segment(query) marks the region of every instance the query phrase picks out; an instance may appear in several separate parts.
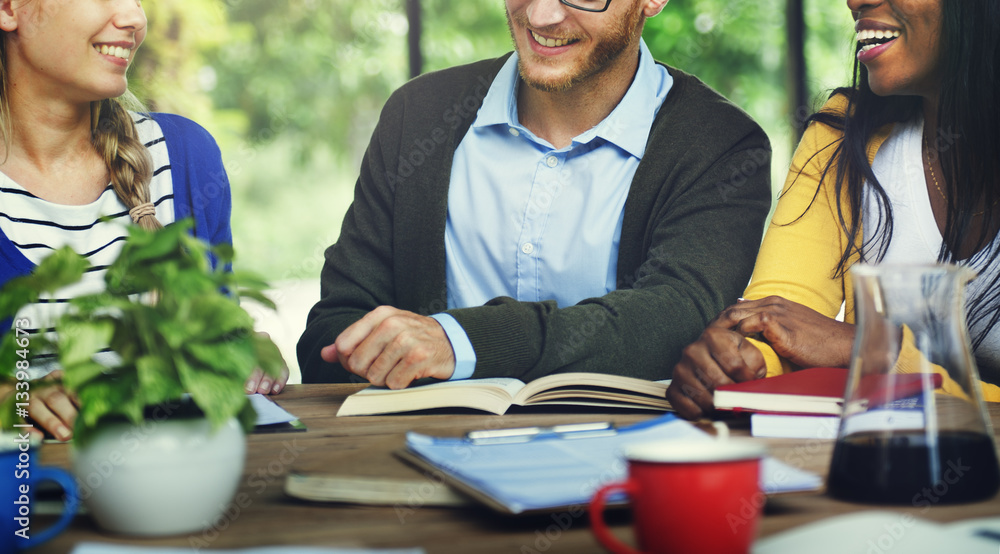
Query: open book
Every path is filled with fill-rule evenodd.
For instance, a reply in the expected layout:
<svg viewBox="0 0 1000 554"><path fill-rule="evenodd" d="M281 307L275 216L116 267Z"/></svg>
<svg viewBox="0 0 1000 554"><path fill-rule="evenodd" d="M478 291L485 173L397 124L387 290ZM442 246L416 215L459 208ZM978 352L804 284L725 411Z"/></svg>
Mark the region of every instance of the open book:
<svg viewBox="0 0 1000 554"><path fill-rule="evenodd" d="M635 378L603 374L578 372L554 374L526 383L512 378L494 378L447 381L395 390L379 387L369 387L349 396L338 411L337 416L368 415L440 408L470 408L503 415L512 405L525 406L558 404L665 411L672 409L665 396L669 381L651 381Z"/></svg>

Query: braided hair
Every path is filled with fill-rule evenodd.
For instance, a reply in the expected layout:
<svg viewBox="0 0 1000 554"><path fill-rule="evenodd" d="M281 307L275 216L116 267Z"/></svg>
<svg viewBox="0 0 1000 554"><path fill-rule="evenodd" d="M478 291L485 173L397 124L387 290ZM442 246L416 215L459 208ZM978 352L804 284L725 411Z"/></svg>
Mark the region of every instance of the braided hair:
<svg viewBox="0 0 1000 554"><path fill-rule="evenodd" d="M129 209L134 222L144 229L153 230L162 228L162 224L156 219L155 210L151 203L149 185L152 175L152 161L146 148L139 139L133 119L124 104L128 103L138 107L138 102L131 93L127 92L120 98L105 99L91 104L92 116L92 143L102 157L109 172L112 186L116 194Z"/></svg>

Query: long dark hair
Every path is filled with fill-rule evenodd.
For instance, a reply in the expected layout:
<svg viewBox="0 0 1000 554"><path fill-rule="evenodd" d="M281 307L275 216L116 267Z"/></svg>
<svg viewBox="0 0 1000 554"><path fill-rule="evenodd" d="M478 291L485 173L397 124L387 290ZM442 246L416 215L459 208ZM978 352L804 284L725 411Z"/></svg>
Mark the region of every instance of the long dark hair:
<svg viewBox="0 0 1000 554"><path fill-rule="evenodd" d="M1000 108L1000 0L944 0L941 40L941 91L938 108L938 127L930 134L937 138L933 153L940 157L943 174L941 182L947 194L947 215L939 261L956 263L958 252L969 237L974 218L982 214L983 223L975 237L975 255L964 262L980 261L984 255L993 260L997 254L993 238L1000 221ZM822 176L821 182L834 174L836 198L844 198L849 205L837 204L840 223L849 240L834 271L835 276L843 276L853 261L880 261L885 255L893 228L892 210L886 193L873 172L868 159L868 144L877 131L887 125L909 121L921 116L923 99L915 96L877 96L870 88L867 69L855 59L853 85L835 90L833 95L842 94L848 99L848 108L842 113L819 111L806 120L827 125L842 132L843 138L830 146L836 149ZM988 282L981 293L969 301L969 324L987 321L986 331L1000 319L1000 278L997 274ZM869 222L870 238L864 242L861 227L863 201L867 189L875 193L877 219ZM986 332L973 339L977 348Z"/></svg>

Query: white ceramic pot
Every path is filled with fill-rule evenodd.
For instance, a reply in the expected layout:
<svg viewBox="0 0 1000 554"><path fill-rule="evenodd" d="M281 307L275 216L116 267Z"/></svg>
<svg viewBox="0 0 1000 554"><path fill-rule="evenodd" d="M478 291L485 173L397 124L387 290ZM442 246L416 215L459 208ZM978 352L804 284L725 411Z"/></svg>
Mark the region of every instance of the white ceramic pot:
<svg viewBox="0 0 1000 554"><path fill-rule="evenodd" d="M237 421L233 418L214 432L205 418L146 420L141 427L119 422L107 425L83 448L73 447L73 471L80 487L81 498L99 525L109 531L131 535L154 536L174 535L205 529L214 523L235 495L245 463L246 438Z"/></svg>

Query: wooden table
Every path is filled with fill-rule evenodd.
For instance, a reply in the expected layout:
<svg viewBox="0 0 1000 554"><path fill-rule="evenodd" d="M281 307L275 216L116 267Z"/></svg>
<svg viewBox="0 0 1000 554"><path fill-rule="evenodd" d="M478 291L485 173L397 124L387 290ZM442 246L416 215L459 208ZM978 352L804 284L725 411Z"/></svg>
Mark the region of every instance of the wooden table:
<svg viewBox="0 0 1000 554"><path fill-rule="evenodd" d="M470 429L510 427L607 420L625 424L650 418L646 413L524 413L496 416L474 412L341 418L334 415L345 396L361 388L356 385L293 385L274 399L306 423L308 433L255 434L248 438L248 454L239 492L249 497L249 504L204 533L158 539L138 539L107 534L98 529L89 516L79 515L63 534L31 552L67 553L80 541L210 548L234 548L285 544L379 548L422 547L429 553L576 553L605 552L592 537L585 515L563 513L525 517L505 517L478 506L451 508L421 506L420 498L395 506L370 506L309 503L287 497L283 491L284 479L290 470L315 471L367 476L383 475L419 478L419 474L390 454L403 446L405 432L411 430L438 435L458 435ZM758 536L766 536L832 515L867 509L888 509L942 522L1000 514L1000 496L980 503L920 508L874 506L839 502L819 492L769 497ZM826 476L832 450L832 440L769 440L770 454L780 460ZM68 445L46 444L42 452L42 463L68 466ZM608 515L614 532L631 543L629 513L624 510ZM1000 428L1000 403L989 406L994 428ZM49 523L44 520L33 523L41 528ZM745 428L734 432L748 434Z"/></svg>

